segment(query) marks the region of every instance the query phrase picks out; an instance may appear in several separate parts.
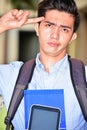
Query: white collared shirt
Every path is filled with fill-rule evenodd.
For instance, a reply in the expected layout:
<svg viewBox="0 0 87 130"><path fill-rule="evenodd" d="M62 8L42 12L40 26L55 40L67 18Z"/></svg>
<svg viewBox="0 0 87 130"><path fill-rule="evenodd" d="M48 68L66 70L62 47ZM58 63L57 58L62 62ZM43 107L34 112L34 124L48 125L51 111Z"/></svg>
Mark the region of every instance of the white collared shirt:
<svg viewBox="0 0 87 130"><path fill-rule="evenodd" d="M44 69L44 67L39 60L39 53L36 58L36 64L31 82L29 84L29 88L27 89L64 89L65 108L66 120L66 124L67 130L87 130L87 124L84 119L82 113L77 99L73 88L72 83L70 76L70 72L68 60L68 56L66 55L63 59L59 61L50 68L49 73L47 73ZM6 106L8 108L11 97L14 87L17 77L18 73L20 68L23 63L21 62L14 62L7 65L0 65L0 93L3 95ZM23 130L25 129L24 112L24 101L23 99L17 111L17 112L13 121L14 127L15 125L15 130Z"/></svg>

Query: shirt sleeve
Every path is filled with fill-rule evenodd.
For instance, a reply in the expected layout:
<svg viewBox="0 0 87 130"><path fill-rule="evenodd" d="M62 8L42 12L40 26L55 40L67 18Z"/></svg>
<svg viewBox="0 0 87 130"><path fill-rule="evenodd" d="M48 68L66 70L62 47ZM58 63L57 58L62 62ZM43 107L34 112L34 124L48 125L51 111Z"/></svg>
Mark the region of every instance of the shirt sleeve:
<svg viewBox="0 0 87 130"><path fill-rule="evenodd" d="M87 82L87 66L85 66L85 68L86 80Z"/></svg>
<svg viewBox="0 0 87 130"><path fill-rule="evenodd" d="M12 95L16 80L18 76L21 65L22 67L23 62L15 62L5 65L0 65L0 93L2 94L6 108L8 109L9 105ZM24 108L24 98L23 98L20 104L14 117L12 121L13 125L15 130L24 130L25 128Z"/></svg>
<svg viewBox="0 0 87 130"><path fill-rule="evenodd" d="M9 105L9 102L11 98L13 91L16 80L21 66L23 63L24 62L11 62L13 63L2 65L0 65L0 95L2 95L3 96L6 107L7 109Z"/></svg>

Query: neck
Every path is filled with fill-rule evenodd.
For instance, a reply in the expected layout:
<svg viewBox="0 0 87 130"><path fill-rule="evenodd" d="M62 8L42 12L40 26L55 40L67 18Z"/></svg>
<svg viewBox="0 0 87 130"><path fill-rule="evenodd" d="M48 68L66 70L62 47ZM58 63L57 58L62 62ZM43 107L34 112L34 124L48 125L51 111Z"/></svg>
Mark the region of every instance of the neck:
<svg viewBox="0 0 87 130"><path fill-rule="evenodd" d="M53 56L47 55L40 53L40 60L42 64L43 64L46 71L49 72L49 68L54 64L62 59L66 54L65 52L63 55L57 56Z"/></svg>

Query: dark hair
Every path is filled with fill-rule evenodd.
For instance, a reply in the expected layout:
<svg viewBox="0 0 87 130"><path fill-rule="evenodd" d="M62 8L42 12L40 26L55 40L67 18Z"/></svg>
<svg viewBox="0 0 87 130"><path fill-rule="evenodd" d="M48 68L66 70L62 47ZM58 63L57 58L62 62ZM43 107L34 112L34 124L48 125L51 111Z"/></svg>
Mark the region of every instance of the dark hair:
<svg viewBox="0 0 87 130"><path fill-rule="evenodd" d="M80 22L80 16L78 10L78 9L74 0L44 0L40 2L38 6L38 17L43 16L45 16L45 13L49 10L55 10L53 9L60 11L66 12L72 14L72 16L73 16L75 20L74 25L74 32L76 32L79 26Z"/></svg>

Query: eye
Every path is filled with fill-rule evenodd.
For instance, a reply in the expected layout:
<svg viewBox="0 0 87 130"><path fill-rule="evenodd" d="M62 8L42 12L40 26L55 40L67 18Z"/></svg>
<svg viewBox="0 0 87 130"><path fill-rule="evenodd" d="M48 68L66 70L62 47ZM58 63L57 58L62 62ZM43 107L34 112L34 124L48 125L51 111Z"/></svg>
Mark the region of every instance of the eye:
<svg viewBox="0 0 87 130"><path fill-rule="evenodd" d="M46 23L47 28L48 27L51 27L53 25L50 23Z"/></svg>
<svg viewBox="0 0 87 130"><path fill-rule="evenodd" d="M66 33L70 30L66 28L62 28L62 31Z"/></svg>
<svg viewBox="0 0 87 130"><path fill-rule="evenodd" d="M49 28L55 27L54 26L54 24L49 22L48 22L44 25Z"/></svg>

